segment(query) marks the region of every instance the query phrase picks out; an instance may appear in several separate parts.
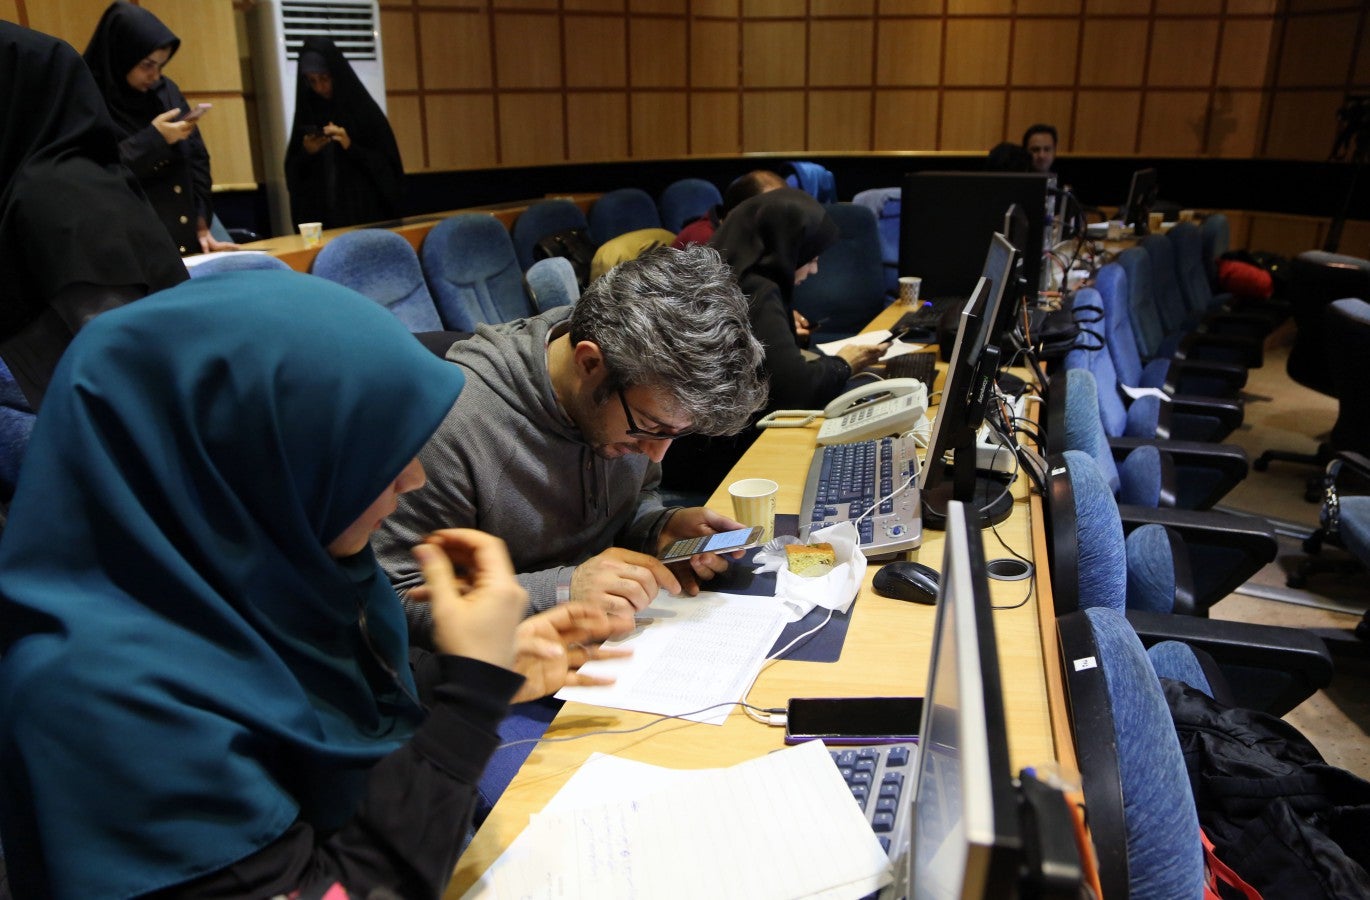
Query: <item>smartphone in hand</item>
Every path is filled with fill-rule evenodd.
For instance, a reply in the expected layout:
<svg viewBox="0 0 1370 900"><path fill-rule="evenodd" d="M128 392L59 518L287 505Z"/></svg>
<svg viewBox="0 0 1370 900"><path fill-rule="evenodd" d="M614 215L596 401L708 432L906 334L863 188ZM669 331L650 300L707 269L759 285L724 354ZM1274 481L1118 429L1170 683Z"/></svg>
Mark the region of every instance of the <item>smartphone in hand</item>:
<svg viewBox="0 0 1370 900"><path fill-rule="evenodd" d="M700 537L684 539L674 542L661 553L659 558L666 563L686 559L696 554L710 552L723 553L746 549L758 544L764 529L758 526L716 533Z"/></svg>
<svg viewBox="0 0 1370 900"><path fill-rule="evenodd" d="M186 114L177 120L179 122L193 122L197 120L201 117L212 107L212 103L199 103Z"/></svg>

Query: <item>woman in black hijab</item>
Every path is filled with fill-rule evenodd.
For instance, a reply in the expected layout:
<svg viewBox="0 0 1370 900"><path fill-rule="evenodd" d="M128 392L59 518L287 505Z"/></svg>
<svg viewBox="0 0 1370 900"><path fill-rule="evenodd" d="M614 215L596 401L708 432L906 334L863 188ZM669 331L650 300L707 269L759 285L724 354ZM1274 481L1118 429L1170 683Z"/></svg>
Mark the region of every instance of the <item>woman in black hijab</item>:
<svg viewBox="0 0 1370 900"><path fill-rule="evenodd" d="M0 21L0 354L33 409L37 409L56 363L75 332L97 313L185 280L188 274L137 182L120 163L117 132L100 93L78 53L56 38Z"/></svg>
<svg viewBox="0 0 1370 900"><path fill-rule="evenodd" d="M118 0L106 9L85 51L84 58L96 80L120 135L120 159L138 178L181 255L236 249L238 245L214 240L209 229L212 213L209 155L194 123L179 120L191 110L176 84L161 73L179 47L180 40L149 10Z"/></svg>
<svg viewBox="0 0 1370 900"><path fill-rule="evenodd" d="M766 410L821 408L844 390L851 375L879 360L885 346L845 346L835 355L805 354L798 341L793 304L794 287L818 270L818 256L839 240L838 228L818 201L805 192L790 187L765 192L741 203L725 218L709 244L730 265L748 302L752 331L765 349L764 366L771 382ZM688 437L674 442L663 463L663 486L670 490L697 493L710 493L755 438L755 429L749 429L731 438Z"/></svg>
<svg viewBox="0 0 1370 900"><path fill-rule="evenodd" d="M402 215L403 169L397 144L386 117L341 52L328 37L305 37L299 56L294 124L284 164L293 217L298 222L320 221L325 229L398 218Z"/></svg>

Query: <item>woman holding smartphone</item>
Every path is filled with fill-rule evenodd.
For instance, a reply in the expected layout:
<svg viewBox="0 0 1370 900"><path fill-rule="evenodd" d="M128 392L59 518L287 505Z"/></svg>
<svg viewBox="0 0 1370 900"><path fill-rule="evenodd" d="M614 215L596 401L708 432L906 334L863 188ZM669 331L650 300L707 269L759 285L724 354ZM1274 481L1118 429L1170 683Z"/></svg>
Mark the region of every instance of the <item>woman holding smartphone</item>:
<svg viewBox="0 0 1370 900"><path fill-rule="evenodd" d="M161 72L179 48L180 40L152 12L121 0L117 0L106 9L83 55L98 85L121 136L120 160L135 174L182 256L238 248L236 244L218 241L209 233L212 210L209 154L193 120L185 120L192 109L175 83Z"/></svg>

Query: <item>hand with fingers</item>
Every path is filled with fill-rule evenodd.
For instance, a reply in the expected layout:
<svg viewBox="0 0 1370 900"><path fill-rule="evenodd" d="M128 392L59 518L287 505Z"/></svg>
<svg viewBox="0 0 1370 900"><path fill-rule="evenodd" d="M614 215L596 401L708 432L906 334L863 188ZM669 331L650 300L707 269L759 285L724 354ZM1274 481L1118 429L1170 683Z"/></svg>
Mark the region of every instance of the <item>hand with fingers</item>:
<svg viewBox="0 0 1370 900"><path fill-rule="evenodd" d="M721 514L704 507L692 507L678 510L667 523L660 535L660 550L674 541L738 529L745 526ZM671 564L670 569L676 574L685 593L690 596L698 595L700 584L727 570L730 558L740 558L744 551L735 551L730 553L719 554L710 552L697 554L686 560Z"/></svg>
<svg viewBox="0 0 1370 900"><path fill-rule="evenodd" d="M610 548L576 566L570 585L570 599L596 605L613 615L627 615L630 619L634 611L647 607L662 589L672 594L679 594L683 588L676 575L654 556L619 548Z"/></svg>
<svg viewBox="0 0 1370 900"><path fill-rule="evenodd" d="M602 648L601 641L632 630L633 616L612 615L602 607L590 603L571 601L525 619L517 628L517 657L514 670L525 677L525 683L512 702L523 702L552 694L564 686L600 685L613 683L614 678L585 675L577 671L587 660L627 657L631 650Z"/></svg>
<svg viewBox="0 0 1370 900"><path fill-rule="evenodd" d="M528 594L517 581L505 543L498 538L473 529L445 529L429 535L424 543L413 548L414 555L422 569L426 584L423 597L432 609L434 646L439 652L468 657L513 670L519 654L516 630L526 608Z"/></svg>

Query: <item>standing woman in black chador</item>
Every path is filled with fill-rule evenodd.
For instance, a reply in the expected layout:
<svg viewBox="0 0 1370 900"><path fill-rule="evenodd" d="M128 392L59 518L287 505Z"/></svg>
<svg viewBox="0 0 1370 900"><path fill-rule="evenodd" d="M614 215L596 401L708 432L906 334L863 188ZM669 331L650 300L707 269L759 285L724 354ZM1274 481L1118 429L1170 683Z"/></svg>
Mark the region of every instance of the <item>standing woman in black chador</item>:
<svg viewBox="0 0 1370 900"><path fill-rule="evenodd" d="M181 42L152 12L119 0L108 6L83 54L120 133L120 159L137 177L182 255L236 249L237 245L215 240L210 233L212 214L209 154L194 122L177 121L191 109L176 84L161 73Z"/></svg>
<svg viewBox="0 0 1370 900"><path fill-rule="evenodd" d="M0 21L0 356L27 402L6 403L8 395L0 388L0 406L37 409L57 362L74 334L97 314L187 279L186 269L135 179L120 162L119 136L99 90L77 52L62 40Z"/></svg>
<svg viewBox="0 0 1370 900"><path fill-rule="evenodd" d="M320 221L325 229L397 218L402 215L403 168L396 140L388 121L342 53L328 37L306 36L299 55L294 123L285 159L285 170L293 217L296 222Z"/></svg>

